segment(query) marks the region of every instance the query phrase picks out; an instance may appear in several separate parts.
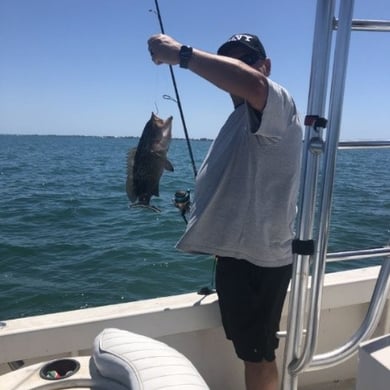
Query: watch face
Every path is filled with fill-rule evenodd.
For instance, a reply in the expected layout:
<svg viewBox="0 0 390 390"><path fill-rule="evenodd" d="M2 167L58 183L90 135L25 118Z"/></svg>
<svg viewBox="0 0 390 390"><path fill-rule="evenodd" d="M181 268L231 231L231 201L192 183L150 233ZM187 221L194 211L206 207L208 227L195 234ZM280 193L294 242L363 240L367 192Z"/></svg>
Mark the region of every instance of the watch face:
<svg viewBox="0 0 390 390"><path fill-rule="evenodd" d="M191 48L187 46L182 46L182 48L181 49L183 54L187 54L187 55L191 53L192 53L192 48Z"/></svg>
<svg viewBox="0 0 390 390"><path fill-rule="evenodd" d="M192 47L186 46L182 45L184 46L181 46L179 54L180 60L180 67L185 68L187 68L188 67L188 63L192 55L192 51L193 51Z"/></svg>

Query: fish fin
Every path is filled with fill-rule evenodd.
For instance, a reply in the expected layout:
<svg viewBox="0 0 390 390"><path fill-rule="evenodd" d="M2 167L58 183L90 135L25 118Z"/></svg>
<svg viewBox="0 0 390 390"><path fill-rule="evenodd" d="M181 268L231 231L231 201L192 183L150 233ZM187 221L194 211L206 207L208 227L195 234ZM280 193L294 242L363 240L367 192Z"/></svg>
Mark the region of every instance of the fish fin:
<svg viewBox="0 0 390 390"><path fill-rule="evenodd" d="M172 172L174 171L174 168L171 162L167 159L166 158L164 168L169 171Z"/></svg>
<svg viewBox="0 0 390 390"><path fill-rule="evenodd" d="M151 189L151 194L157 197L161 196L160 195L159 192L159 184L160 184L158 180L157 182L155 182L153 187Z"/></svg>
<svg viewBox="0 0 390 390"><path fill-rule="evenodd" d="M148 204L148 205L140 203L130 204L130 208L144 208L149 209L155 212L161 212L161 210L155 206Z"/></svg>
<svg viewBox="0 0 390 390"><path fill-rule="evenodd" d="M131 202L135 202L137 198L136 192L134 186L134 177L133 172L134 162L134 158L137 151L137 148L133 148L129 150L127 157L127 171L126 188L126 192L128 197Z"/></svg>

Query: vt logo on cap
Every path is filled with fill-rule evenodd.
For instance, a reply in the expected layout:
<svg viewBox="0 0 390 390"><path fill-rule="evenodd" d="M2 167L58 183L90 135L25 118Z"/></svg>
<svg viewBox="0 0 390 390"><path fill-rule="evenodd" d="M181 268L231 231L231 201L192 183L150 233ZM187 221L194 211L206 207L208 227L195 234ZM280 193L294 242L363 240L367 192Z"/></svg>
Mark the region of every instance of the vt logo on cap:
<svg viewBox="0 0 390 390"><path fill-rule="evenodd" d="M233 41L245 41L250 42L253 37L252 35L244 34L235 34L237 35L233 35L228 41L228 42Z"/></svg>
<svg viewBox="0 0 390 390"><path fill-rule="evenodd" d="M248 48L259 55L259 58L264 59L266 58L266 53L264 48L261 42L257 36L252 34L246 33L239 33L241 34L236 34L229 38L230 39L226 42L219 48L217 53L220 55L227 55L230 49L234 47L240 46L244 46Z"/></svg>

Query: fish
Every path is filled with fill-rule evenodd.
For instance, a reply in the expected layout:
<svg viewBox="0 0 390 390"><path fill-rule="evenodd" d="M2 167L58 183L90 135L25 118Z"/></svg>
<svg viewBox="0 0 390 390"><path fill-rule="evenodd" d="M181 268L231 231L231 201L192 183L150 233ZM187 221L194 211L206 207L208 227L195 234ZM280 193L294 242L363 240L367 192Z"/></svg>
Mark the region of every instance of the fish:
<svg viewBox="0 0 390 390"><path fill-rule="evenodd" d="M137 147L130 149L127 155L127 167L126 192L129 199L132 203L131 207L143 207L151 209L157 212L161 211L157 207L150 204L151 196L159 197L159 183L164 170L173 172L174 168L171 162L168 160L167 155L172 136L172 124L173 116L169 116L165 121L152 112L151 116L144 128Z"/></svg>

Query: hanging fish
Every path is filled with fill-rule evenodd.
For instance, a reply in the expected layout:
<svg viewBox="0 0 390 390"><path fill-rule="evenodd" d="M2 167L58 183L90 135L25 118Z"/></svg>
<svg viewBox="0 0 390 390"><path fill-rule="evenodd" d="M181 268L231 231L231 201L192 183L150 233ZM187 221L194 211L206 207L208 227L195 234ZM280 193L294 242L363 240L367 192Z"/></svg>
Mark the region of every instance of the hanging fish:
<svg viewBox="0 0 390 390"><path fill-rule="evenodd" d="M135 206L151 208L155 211L160 211L157 207L150 205L150 200L152 196L159 196L159 182L164 170L165 169L172 172L174 171L172 164L167 158L167 154L171 140L172 134L171 128L172 126L172 116L165 120L152 113L151 118L146 124L137 147L129 150L127 160L127 170L126 191L129 199Z"/></svg>

